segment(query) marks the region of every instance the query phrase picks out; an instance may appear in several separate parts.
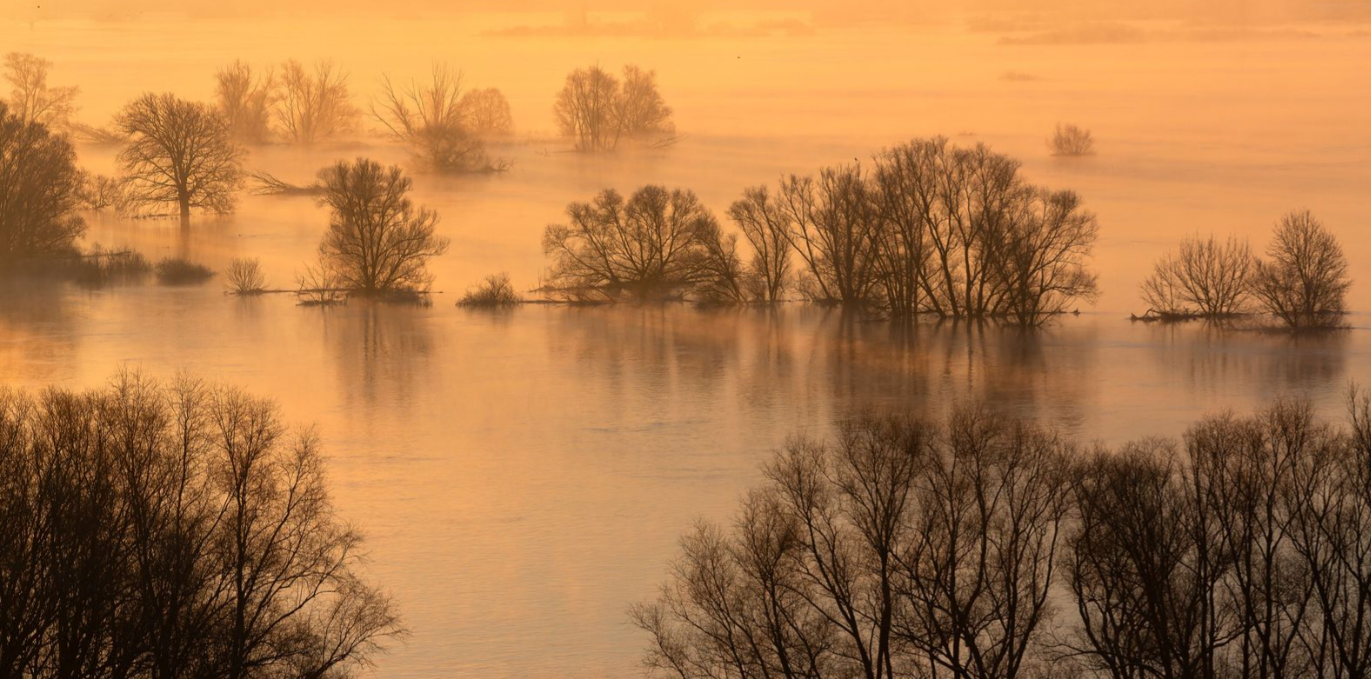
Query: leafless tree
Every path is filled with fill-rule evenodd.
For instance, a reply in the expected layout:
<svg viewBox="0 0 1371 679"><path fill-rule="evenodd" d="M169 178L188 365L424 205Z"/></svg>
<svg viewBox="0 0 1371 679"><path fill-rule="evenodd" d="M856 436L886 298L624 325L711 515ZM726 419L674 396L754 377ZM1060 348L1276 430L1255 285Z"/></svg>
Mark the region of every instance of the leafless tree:
<svg viewBox="0 0 1371 679"><path fill-rule="evenodd" d="M1327 328L1339 323L1345 311L1345 295L1351 284L1346 258L1335 237L1307 210L1288 213L1278 223L1267 251L1268 261L1258 261L1253 279L1253 293L1264 309L1294 329Z"/></svg>
<svg viewBox="0 0 1371 679"><path fill-rule="evenodd" d="M120 127L130 139L118 156L129 201L135 206L145 209L170 203L178 206L183 225L188 224L192 209L204 209L219 213L232 212L235 202L234 193L242 183L242 151L233 141L224 119L211 106L179 99L170 94L145 94L127 105L117 118Z"/></svg>
<svg viewBox="0 0 1371 679"><path fill-rule="evenodd" d="M1093 300L1097 294L1096 277L1085 266L1099 231L1094 215L1082 209L1079 197L1075 192L1040 189L1028 192L1014 213L987 235L984 258L988 260L991 283L999 289L1003 313L1022 326L1037 326L1051 316L1066 311L1071 303L1081 300Z"/></svg>
<svg viewBox="0 0 1371 679"><path fill-rule="evenodd" d="M563 88L559 93L553 110L562 134L574 138L576 150L592 152L614 150L623 138L658 138L671 135L673 128L670 121L671 111L665 104L657 88L654 72L631 65L625 67L623 82L599 66L577 69L568 74Z"/></svg>
<svg viewBox="0 0 1371 679"><path fill-rule="evenodd" d="M671 120L672 110L666 104L657 87L655 71L644 70L635 65L626 65L623 70L623 77L614 113L618 127L629 137L660 136L672 134L675 130Z"/></svg>
<svg viewBox="0 0 1371 679"><path fill-rule="evenodd" d="M924 421L863 415L845 423L833 443L794 438L767 468L767 485L748 494L731 534L704 524L683 540L683 556L658 600L632 609L633 620L652 636L647 665L678 677L862 677L935 676L1028 677L1052 611L1047 602L1067 499L1061 465L1062 444L1047 432L972 408L954 413L946 428Z"/></svg>
<svg viewBox="0 0 1371 679"><path fill-rule="evenodd" d="M226 290L237 295L253 295L262 293L266 288L266 280L260 262L257 258L235 258L229 264L224 273L226 280Z"/></svg>
<svg viewBox="0 0 1371 679"><path fill-rule="evenodd" d="M510 135L513 131L513 121L509 102L501 91L493 88L471 89L463 94L458 106L465 114L470 130L475 134L487 137L497 137Z"/></svg>
<svg viewBox="0 0 1371 679"><path fill-rule="evenodd" d="M694 289L697 301L706 304L741 304L750 301L747 289L747 273L737 251L737 234L724 234L717 222L711 219L708 224L702 224L699 236L702 253L700 260L700 280Z"/></svg>
<svg viewBox="0 0 1371 679"><path fill-rule="evenodd" d="M616 110L619 94L619 82L614 76L597 66L573 70L567 77L564 87L558 94L554 109L559 127L564 136L574 137L576 150L593 152L611 150L617 146L622 132L616 121Z"/></svg>
<svg viewBox="0 0 1371 679"><path fill-rule="evenodd" d="M430 83L424 86L413 82L405 89L397 89L387 77L383 79L381 95L372 107L373 115L399 140L410 145L425 167L441 172L492 171L498 169L487 156L484 143L475 131L471 111L465 108L461 74L441 65L434 65Z"/></svg>
<svg viewBox="0 0 1371 679"><path fill-rule="evenodd" d="M216 72L216 103L219 111L226 121L231 135L236 141L246 144L264 144L270 140L273 113L279 96L278 83L270 70L255 76L250 65L240 60Z"/></svg>
<svg viewBox="0 0 1371 679"><path fill-rule="evenodd" d="M337 676L367 663L386 639L402 632L388 598L358 578L358 535L338 520L330 502L315 438L307 432L291 436L271 403L185 378L164 386L132 374L122 374L108 388L82 394L53 389L36 397L8 390L0 391L0 511L6 522L0 529L0 668L8 677L162 677Z"/></svg>
<svg viewBox="0 0 1371 679"><path fill-rule="evenodd" d="M791 228L790 242L814 281L819 301L858 307L867 302L874 280L875 222L872 218L868 187L860 166L853 164L822 169L818 178L791 176L782 180L777 200Z"/></svg>
<svg viewBox="0 0 1371 679"><path fill-rule="evenodd" d="M692 288L704 278L710 238L718 234L717 221L691 191L649 185L638 189L627 201L614 189L605 189L590 203L571 203L567 209L568 225L548 225L543 240L545 254L552 259L550 275L554 288L566 291L595 291L609 299L627 293L643 297L658 297L682 294Z"/></svg>
<svg viewBox="0 0 1371 679"><path fill-rule="evenodd" d="M729 209L729 215L737 225L752 248L753 254L749 268L749 286L752 298L768 303L775 303L781 301L786 291L791 273L790 260L790 233L793 226L777 201L770 196L765 186L756 186L745 190L742 198L734 202Z"/></svg>
<svg viewBox="0 0 1371 679"><path fill-rule="evenodd" d="M11 87L8 103L11 113L25 122L35 122L43 124L56 131L65 131L70 123L70 116L76 112L75 100L79 93L79 87L48 87L47 82L48 72L52 66L52 62L28 53L11 52L5 55L5 77Z"/></svg>
<svg viewBox="0 0 1371 679"><path fill-rule="evenodd" d="M1094 141L1090 131L1073 124L1066 124L1058 123L1054 135L1049 141L1048 146L1054 156L1085 156L1095 154Z"/></svg>
<svg viewBox="0 0 1371 679"><path fill-rule="evenodd" d="M1231 237L1223 243L1211 236L1207 238L1192 237L1182 241L1175 255L1168 254L1155 264L1153 273L1142 285L1142 295L1150 311L1166 317L1188 317L1221 318L1242 313L1248 309L1255 260L1246 241Z"/></svg>
<svg viewBox="0 0 1371 679"><path fill-rule="evenodd" d="M399 167L386 168L371 160L360 158L352 163L343 161L319 171L319 181L325 187L320 203L330 209L330 225L320 245L320 259L338 275L340 283L346 288L369 294L427 290L432 280L426 268L428 260L447 252L449 240L435 234L438 215L429 209L415 206L408 195L413 185Z"/></svg>
<svg viewBox="0 0 1371 679"><path fill-rule="evenodd" d="M5 102L0 102L0 182L0 260L21 256L51 254L71 249L75 240L85 231L84 221L77 214L85 177L75 166L75 151L65 137L52 134L43 124L26 120L11 112Z"/></svg>
<svg viewBox="0 0 1371 679"><path fill-rule="evenodd" d="M347 82L348 75L328 61L321 61L315 64L312 71L296 60L289 60L282 66L281 97L276 113L281 134L292 143L308 145L328 140L352 131L358 118L358 109L352 104Z"/></svg>

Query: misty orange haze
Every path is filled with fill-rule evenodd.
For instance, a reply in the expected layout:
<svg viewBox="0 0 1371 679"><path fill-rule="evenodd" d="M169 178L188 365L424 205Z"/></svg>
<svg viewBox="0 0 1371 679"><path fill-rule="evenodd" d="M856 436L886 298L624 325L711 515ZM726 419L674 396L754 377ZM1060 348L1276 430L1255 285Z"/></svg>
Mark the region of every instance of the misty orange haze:
<svg viewBox="0 0 1371 679"><path fill-rule="evenodd" d="M437 210L452 248L431 265L439 295L432 309L351 306L322 315L297 309L287 299L224 300L217 289L66 291L7 298L0 305L0 370L7 384L92 386L126 360L162 377L183 369L215 376L280 400L290 420L319 423L341 511L368 532L374 578L395 593L412 636L381 662L378 676L637 677L640 640L622 617L626 604L651 595L682 531L697 515L722 520L756 476L756 463L791 431L816 427L855 406L935 402L979 393L1021 413L1056 417L1083 439L1123 440L1142 433L1175 434L1200 410L1250 405L1273 391L1307 393L1328 408L1346 380L1371 375L1371 343L1362 331L1314 340L1216 336L1201 328L1132 328L1120 319L1143 309L1136 288L1161 253L1191 233L1242 234L1259 250L1280 213L1308 206L1340 237L1353 268L1352 323L1360 328L1371 305L1371 121L1371 38L1355 24L1324 22L1207 30L1174 20L1133 23L1125 39L1093 38L1090 32L1004 45L1018 32L967 30L966 23L813 25L808 30L706 31L677 37L498 34L513 26L561 26L564 11L383 19L350 16L175 18L154 14L132 21L104 22L76 16L0 23L2 51L30 51L54 62L51 84L81 86L79 119L102 125L121 104L147 90L209 100L215 70L237 57L259 65L330 57L347 70L363 108L381 76L422 77L436 60L462 68L468 85L499 87L510 99L517 134L491 150L514 164L507 174L485 177L415 176L417 200ZM981 141L1020 160L1033 183L1079 191L1102 227L1093 263L1103 296L1034 339L995 329L923 328L908 332L848 322L818 308L707 314L688 309L572 310L535 308L498 317L452 308L453 295L491 271L507 270L520 288L534 288L544 273L541 234L570 201L653 182L693 189L719 216L744 187L870 155L884 146L939 133L965 145ZM315 250L327 216L310 200L244 195L234 216L200 219L188 234L168 222L94 218L85 240L162 255L183 252L218 269L237 256L259 257L271 281L285 285ZM592 156L568 153L552 122L552 99L569 69L596 62L614 70L628 62L654 69L683 139L671 148ZM404 150L366 131L354 141L310 150L274 146L253 151L247 165L303 182L327 162L362 155L404 164ZM1078 122L1094 131L1099 155L1070 160L1049 157L1044 141L1058 121ZM742 27L809 19L804 13L772 12L720 18ZM114 166L110 149L82 147L80 164L107 174Z"/></svg>

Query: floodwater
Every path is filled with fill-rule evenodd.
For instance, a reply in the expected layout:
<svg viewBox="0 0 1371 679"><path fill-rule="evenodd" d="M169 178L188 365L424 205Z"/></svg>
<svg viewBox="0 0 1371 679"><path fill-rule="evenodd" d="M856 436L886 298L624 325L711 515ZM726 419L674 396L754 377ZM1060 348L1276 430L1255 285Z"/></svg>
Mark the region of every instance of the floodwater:
<svg viewBox="0 0 1371 679"><path fill-rule="evenodd" d="M317 23L189 22L0 24L0 45L53 59L52 85L81 85L84 120L99 123L125 99L149 88L207 97L214 68L238 56L257 62L331 55L351 71L361 102L382 72L421 75L435 58L464 67L471 84L499 86L509 95L521 137L494 150L515 163L505 176L416 179L416 199L438 210L452 251L432 264L438 291L431 308L352 303L331 309L297 307L287 294L240 299L221 294L218 280L202 287L0 289L0 380L22 387L99 385L122 365L165 377L183 369L277 399L291 421L315 425L326 443L336 503L369 536L370 574L394 595L412 635L379 661L377 677L633 677L643 640L626 621L627 604L653 595L683 531L697 518L725 521L768 453L797 431L822 435L842 415L867 407L937 413L957 399L982 398L1021 416L1042 418L1085 443L1180 433L1200 412L1248 408L1278 394L1308 396L1332 416L1349 381L1371 382L1371 316L1352 315L1353 330L1317 338L1128 323L1127 313L1141 310L1136 291L1152 260L1185 234L1244 234L1258 249L1281 211L1308 206L1342 239L1353 268L1352 308L1371 312L1371 37L1329 25L1221 35L1150 25L1143 41L1124 43L999 45L997 35L946 27L818 28L812 35L659 38L489 37L490 25L527 20L482 17L469 20ZM962 142L983 141L1020 159L1035 182L1077 189L1100 218L1100 300L1036 333L956 323L897 327L796 304L773 310L702 311L686 307L575 308L532 306L496 313L455 308L456 294L488 272L507 270L521 287L535 287L542 269L541 231L567 204L610 186L626 191L649 181L692 188L719 214L748 185L858 157L910 137L940 133ZM235 216L199 219L187 233L173 223L91 216L88 241L140 250L152 259L179 253L221 269L233 256L259 257L271 282L285 288L313 254L327 217L309 198L244 196ZM584 158L549 136L552 97L566 69L596 61L611 67L630 60L655 68L684 138L669 149ZM281 148L254 151L249 166L298 182L335 159L364 155L404 163L404 152L365 136L355 143L303 151ZM1069 162L1048 158L1043 141L1059 119L1093 129L1100 155ZM82 148L81 163L103 173L114 166L110 149Z"/></svg>

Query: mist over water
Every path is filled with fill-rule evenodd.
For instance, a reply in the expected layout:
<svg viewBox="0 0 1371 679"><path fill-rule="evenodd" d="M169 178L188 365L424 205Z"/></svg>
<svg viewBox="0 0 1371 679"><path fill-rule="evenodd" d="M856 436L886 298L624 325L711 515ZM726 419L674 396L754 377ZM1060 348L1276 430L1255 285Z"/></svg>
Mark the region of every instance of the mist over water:
<svg viewBox="0 0 1371 679"><path fill-rule="evenodd" d="M438 293L431 308L355 302L329 310L300 308L285 294L241 299L221 294L218 279L203 287L0 289L0 372L6 385L92 387L126 364L162 378L184 371L227 381L279 401L289 421L314 423L322 435L339 512L366 532L370 575L394 594L411 636L379 660L377 677L637 677L642 638L624 619L626 605L653 595L683 531L698 517L726 520L740 495L759 479L758 464L795 432L825 433L836 419L863 408L940 412L959 399L977 398L1054 424L1082 442L1116 443L1146 435L1178 436L1199 413L1250 407L1278 395L1308 395L1323 413L1336 414L1347 382L1371 378L1371 339L1365 314L1353 313L1350 332L1304 337L1128 323L1127 314L1145 311L1136 288L1161 253L1192 233L1245 236L1259 252L1280 213L1308 206L1340 238L1352 268L1351 310L1371 311L1371 70L1371 39L1354 25L1318 24L1209 33L1173 23L1139 23L1137 39L1044 38L1006 45L1000 32L964 30L963 25L823 27L791 35L659 37L493 36L508 26L558 24L560 13L375 21L354 18L95 21L84 19L0 23L0 46L53 60L52 84L81 86L79 120L102 124L123 102L146 90L209 100L214 70L238 57L258 65L333 57L364 103L382 74L422 77L436 60L464 69L469 85L500 87L511 103L517 135L490 148L514 167L493 177L415 175L416 201L438 211L451 250L430 264ZM521 290L537 286L545 271L540 237L570 201L654 182L691 189L719 216L745 187L859 158L910 138L939 134L965 145L980 141L1020 160L1033 183L1077 190L1101 223L1093 264L1103 296L1036 332L962 323L895 325L810 306L714 311L679 306L592 308L526 306L501 313L455 308L456 296L487 273L507 270ZM242 196L235 215L198 218L187 232L172 220L129 220L92 214L85 242L138 250L152 259L182 254L220 271L233 257L260 257L270 285L286 288L315 252L328 216L310 197ZM591 63L653 67L684 138L670 148L590 156L568 152L553 130L551 101L568 69ZM303 184L328 162L364 155L392 164L408 161L402 148L364 133L358 141L303 150L284 146L253 149L246 166ZM1049 157L1044 141L1059 120L1091 128L1099 155L1074 160ZM114 149L80 147L81 166L109 173Z"/></svg>

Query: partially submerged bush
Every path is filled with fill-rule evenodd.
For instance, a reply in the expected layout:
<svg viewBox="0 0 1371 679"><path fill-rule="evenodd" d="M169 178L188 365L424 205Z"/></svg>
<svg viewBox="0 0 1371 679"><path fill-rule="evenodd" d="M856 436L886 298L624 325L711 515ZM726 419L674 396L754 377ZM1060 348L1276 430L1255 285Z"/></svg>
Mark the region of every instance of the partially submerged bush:
<svg viewBox="0 0 1371 679"><path fill-rule="evenodd" d="M240 295L254 295L263 293L266 288L265 276L261 268L260 261L255 258L234 258L225 270L226 286L227 290L233 294Z"/></svg>
<svg viewBox="0 0 1371 679"><path fill-rule="evenodd" d="M172 286L201 284L211 278L215 273L206 266L178 257L168 257L159 261L155 267L155 274L159 283Z"/></svg>
<svg viewBox="0 0 1371 679"><path fill-rule="evenodd" d="M75 281L82 285L96 287L118 282L130 282L142 279L153 269L147 259L140 253L133 251L108 251L98 244L94 244L89 253L76 259L75 272Z"/></svg>
<svg viewBox="0 0 1371 679"><path fill-rule="evenodd" d="M1231 237L1225 242L1220 242L1211 236L1205 239L1194 237L1183 240L1175 254L1169 253L1155 264L1153 274L1142 284L1142 295L1149 308L1148 313L1165 319L1204 318L1224 318L1247 311L1251 296L1251 281L1256 262L1246 241Z"/></svg>
<svg viewBox="0 0 1371 679"><path fill-rule="evenodd" d="M313 266L306 266L303 272L297 276L297 292L298 304L302 306L330 306L347 303L347 292L340 288L340 280L335 271L325 261Z"/></svg>
<svg viewBox="0 0 1371 679"><path fill-rule="evenodd" d="M507 273L490 274L479 284L466 292L458 302L458 306L473 307L501 307L514 306L523 302L523 297L514 288Z"/></svg>
<svg viewBox="0 0 1371 679"><path fill-rule="evenodd" d="M1095 154L1094 142L1090 131L1073 124L1064 124L1058 123L1055 133L1049 144L1053 156L1084 156Z"/></svg>
<svg viewBox="0 0 1371 679"><path fill-rule="evenodd" d="M84 208L95 211L110 209L118 213L126 212L128 205L128 198L124 185L116 178L100 174L94 174L85 176L77 197Z"/></svg>

